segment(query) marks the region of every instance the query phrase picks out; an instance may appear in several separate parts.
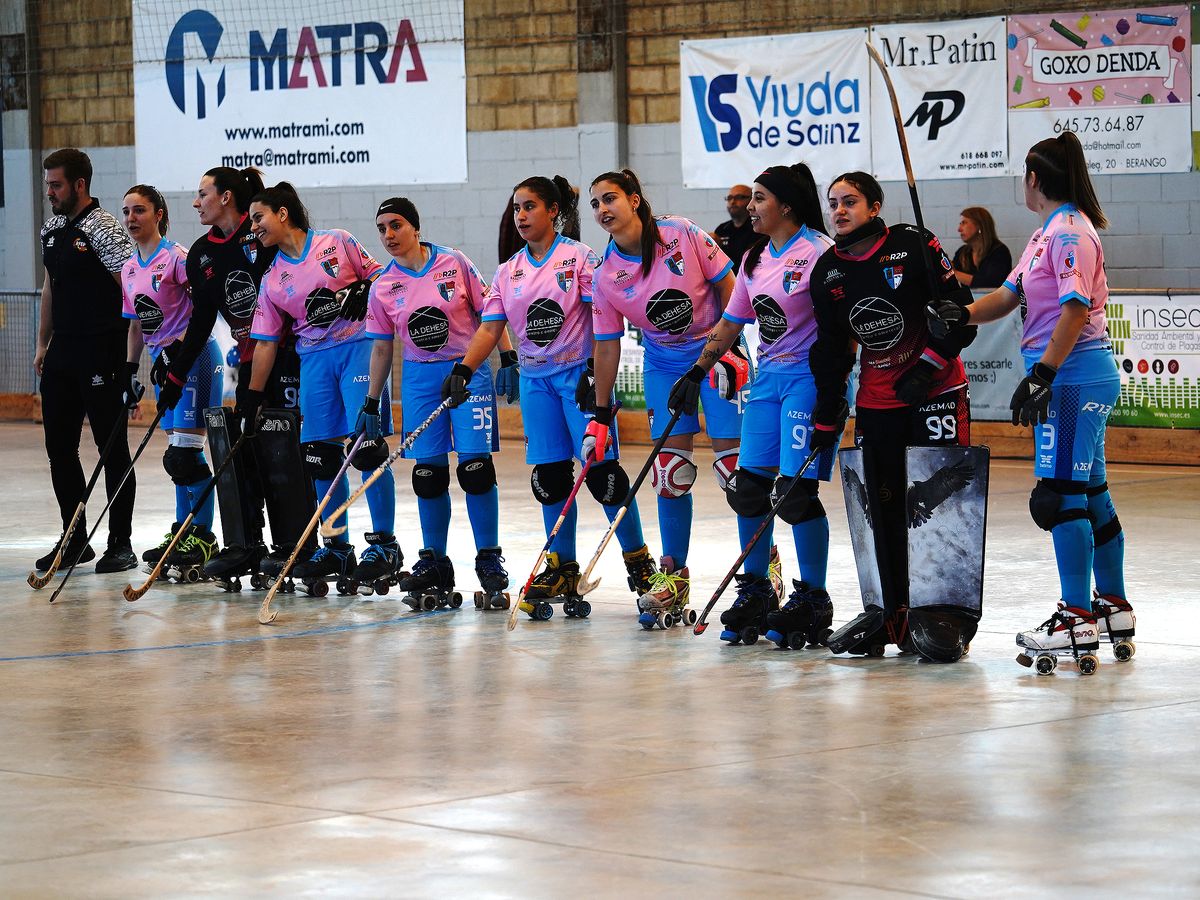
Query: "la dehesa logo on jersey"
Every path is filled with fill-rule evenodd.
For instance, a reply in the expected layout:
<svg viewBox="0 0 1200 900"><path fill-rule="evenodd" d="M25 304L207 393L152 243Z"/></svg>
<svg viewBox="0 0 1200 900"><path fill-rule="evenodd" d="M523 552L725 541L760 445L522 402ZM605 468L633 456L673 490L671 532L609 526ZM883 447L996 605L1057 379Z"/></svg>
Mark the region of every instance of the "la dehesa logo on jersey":
<svg viewBox="0 0 1200 900"><path fill-rule="evenodd" d="M138 293L134 299L134 308L142 328L143 333L151 335L157 332L163 324L164 315L162 310L151 296Z"/></svg>
<svg viewBox="0 0 1200 900"><path fill-rule="evenodd" d="M257 297L257 288L249 273L242 270L234 270L225 279L226 310L236 318L249 318L253 313Z"/></svg>
<svg viewBox="0 0 1200 900"><path fill-rule="evenodd" d="M772 343L782 337L787 328L787 319L785 313L774 298L765 294L759 294L752 299L752 303L759 325L760 340L766 343Z"/></svg>
<svg viewBox="0 0 1200 900"><path fill-rule="evenodd" d="M409 336L414 346L424 351L435 352L441 349L447 344L449 335L449 321L444 311L436 307L424 306L413 311L408 320L407 325Z"/></svg>
<svg viewBox="0 0 1200 900"><path fill-rule="evenodd" d="M850 313L850 323L860 343L866 348L877 351L887 350L896 345L902 336L904 328L904 320L900 311L894 303L881 297L869 297L856 302Z"/></svg>
<svg viewBox="0 0 1200 900"><path fill-rule="evenodd" d="M672 335L679 335L685 333L693 322L693 311L691 299L686 293L677 289L666 289L655 293L647 304L646 311L647 319L659 330Z"/></svg>
<svg viewBox="0 0 1200 900"><path fill-rule="evenodd" d="M685 260L681 251L677 251L664 259L664 262L670 271L677 276L683 276L685 272Z"/></svg>
<svg viewBox="0 0 1200 900"><path fill-rule="evenodd" d="M546 347L559 335L564 323L564 311L560 304L549 298L538 298L527 308L526 337L538 347Z"/></svg>
<svg viewBox="0 0 1200 900"><path fill-rule="evenodd" d="M325 328L332 324L338 316L340 306L334 293L327 288L323 287L310 292L305 301L306 319L309 325L319 328Z"/></svg>

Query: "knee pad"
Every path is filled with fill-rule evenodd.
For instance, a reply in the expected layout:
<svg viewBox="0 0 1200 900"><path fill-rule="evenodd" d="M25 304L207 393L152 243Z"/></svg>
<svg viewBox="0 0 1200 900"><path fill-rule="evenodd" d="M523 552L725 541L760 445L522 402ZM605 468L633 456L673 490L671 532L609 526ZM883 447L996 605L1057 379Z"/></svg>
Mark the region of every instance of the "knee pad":
<svg viewBox="0 0 1200 900"><path fill-rule="evenodd" d="M1052 531L1055 526L1070 521L1090 518L1086 508L1062 509L1063 496L1081 495L1086 492L1086 485L1064 479L1040 479L1031 493L1029 503L1030 515L1036 525L1046 531Z"/></svg>
<svg viewBox="0 0 1200 900"><path fill-rule="evenodd" d="M1097 526L1095 516L1092 517L1093 524L1094 546L1099 547L1117 538L1123 531L1121 524L1109 500L1108 509L1112 510L1112 517L1104 524ZM1108 485L1106 481L1094 486L1089 486L1086 491L1090 504L1093 498L1099 497L1108 494Z"/></svg>
<svg viewBox="0 0 1200 900"><path fill-rule="evenodd" d="M202 459L203 436L190 435L171 435L171 442L163 456L164 469L175 485L187 486L212 477L212 472L207 462ZM202 446L189 446L176 443L176 438L198 438Z"/></svg>
<svg viewBox="0 0 1200 900"><path fill-rule="evenodd" d="M726 491L726 498L733 511L740 516L754 518L765 515L769 512L771 505L770 497L772 482L770 478L743 468L736 471L736 477L732 477L733 489Z"/></svg>
<svg viewBox="0 0 1200 900"><path fill-rule="evenodd" d="M731 490L735 473L738 468L739 456L739 448L717 452L713 464L714 475L719 487L728 494Z"/></svg>
<svg viewBox="0 0 1200 900"><path fill-rule="evenodd" d="M449 485L449 465L418 462L412 470L412 486L416 497L424 499L435 499L447 493Z"/></svg>
<svg viewBox="0 0 1200 900"><path fill-rule="evenodd" d="M371 472L387 461L389 453L386 441L381 437L373 441L364 440L351 458L351 465L356 469L363 472Z"/></svg>
<svg viewBox="0 0 1200 900"><path fill-rule="evenodd" d="M537 464L532 469L530 481L534 497L543 505L550 506L566 500L573 486L574 474L574 463L570 459L557 462Z"/></svg>
<svg viewBox="0 0 1200 900"><path fill-rule="evenodd" d="M460 486L466 494L475 495L487 494L497 483L493 459L490 454L485 456L460 461L456 468L456 476Z"/></svg>
<svg viewBox="0 0 1200 900"><path fill-rule="evenodd" d="M661 498L676 498L686 495L691 489L697 479L697 470L692 460L693 452L666 448L655 457L652 476L654 489Z"/></svg>
<svg viewBox="0 0 1200 900"><path fill-rule="evenodd" d="M819 482L815 479L802 478L799 485L792 488L786 499L779 508L778 515L787 524L794 525L826 516L826 512L818 496ZM780 497L792 484L794 477L780 477L775 482L773 494L774 499Z"/></svg>
<svg viewBox="0 0 1200 900"><path fill-rule="evenodd" d="M311 478L315 480L332 481L337 475L341 468L343 456L340 445L324 441L306 442L303 447L305 465Z"/></svg>
<svg viewBox="0 0 1200 900"><path fill-rule="evenodd" d="M622 501L628 493L630 486L628 475L616 460L607 460L590 468L585 479L586 486L595 499L603 505L613 505Z"/></svg>

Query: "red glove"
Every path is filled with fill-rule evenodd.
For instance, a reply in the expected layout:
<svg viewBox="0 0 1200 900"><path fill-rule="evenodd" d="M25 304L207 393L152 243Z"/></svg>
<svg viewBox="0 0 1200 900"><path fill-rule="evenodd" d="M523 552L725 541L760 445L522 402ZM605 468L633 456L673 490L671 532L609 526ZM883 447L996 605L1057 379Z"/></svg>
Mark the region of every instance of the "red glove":
<svg viewBox="0 0 1200 900"><path fill-rule="evenodd" d="M597 408L595 416L587 425L581 447L581 454L585 464L589 457L598 462L612 445L609 429L612 419L612 408L605 406L601 406Z"/></svg>
<svg viewBox="0 0 1200 900"><path fill-rule="evenodd" d="M731 402L749 381L750 365L748 359L740 353L740 348L735 344L715 364L709 374L710 385L717 390L720 397Z"/></svg>

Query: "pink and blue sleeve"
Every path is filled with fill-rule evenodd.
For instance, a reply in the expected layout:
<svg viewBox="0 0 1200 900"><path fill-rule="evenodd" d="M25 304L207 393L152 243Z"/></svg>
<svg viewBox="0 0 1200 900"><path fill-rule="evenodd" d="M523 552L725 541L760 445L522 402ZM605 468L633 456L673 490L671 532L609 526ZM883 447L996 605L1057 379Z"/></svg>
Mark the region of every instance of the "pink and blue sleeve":
<svg viewBox="0 0 1200 900"><path fill-rule="evenodd" d="M613 307L603 295L603 290L594 290L592 303L593 331L595 340L612 340L619 339L623 336L625 328L625 320L621 313Z"/></svg>
<svg viewBox="0 0 1200 900"><path fill-rule="evenodd" d="M1074 299L1090 308L1092 299L1091 294L1092 277L1098 264L1098 256L1095 245L1085 233L1068 232L1056 235L1049 249L1051 257L1052 270L1057 276L1059 305Z"/></svg>
<svg viewBox="0 0 1200 900"><path fill-rule="evenodd" d="M500 287L507 274L507 263L500 266L495 274L487 296L487 300L482 312L482 321L507 321L507 314L505 310Z"/></svg>
<svg viewBox="0 0 1200 900"><path fill-rule="evenodd" d="M283 317L278 309L271 300L269 296L267 279L263 279L251 327L251 337L256 340L275 341L279 340L283 327Z"/></svg>
<svg viewBox="0 0 1200 900"><path fill-rule="evenodd" d="M380 340L393 340L395 331L394 324L378 296L375 284L369 294L368 308L365 329L366 336Z"/></svg>
<svg viewBox="0 0 1200 900"><path fill-rule="evenodd" d="M750 299L749 293L744 276L739 272L728 304L722 317L731 321L742 324L748 324L754 322L756 318Z"/></svg>

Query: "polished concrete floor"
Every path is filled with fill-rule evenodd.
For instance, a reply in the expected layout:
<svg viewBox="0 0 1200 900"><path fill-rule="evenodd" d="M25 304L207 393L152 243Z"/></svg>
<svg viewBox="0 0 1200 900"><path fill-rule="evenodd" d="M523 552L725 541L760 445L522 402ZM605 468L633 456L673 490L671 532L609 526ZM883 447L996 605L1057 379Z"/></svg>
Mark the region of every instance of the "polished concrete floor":
<svg viewBox="0 0 1200 900"><path fill-rule="evenodd" d="M415 615L395 599L286 597L273 627L256 623L259 594L224 595L207 586L157 586L135 605L121 599L125 575L96 576L85 566L55 606L25 585L26 571L59 533L37 427L0 426L4 507L0 532L0 894L6 897L323 896L416 897L689 896L944 897L1055 896L1200 895L1200 769L1194 761L1200 726L1200 469L1118 466L1109 475L1127 536L1130 595L1138 612L1138 656L1118 665L1106 651L1098 674L1039 677L1014 663L1013 633L1044 620L1059 593L1048 538L1027 520L1028 463L993 462L985 619L967 660L940 667L893 655L876 660L723 645L714 629L646 633L637 628L615 545L607 554L591 620L522 621L510 635L501 614L462 610ZM544 538L518 446L499 456L505 555L514 581L523 580ZM730 513L707 474L700 480L691 564L699 607L738 552ZM157 439L140 465L135 539L139 550L156 542L173 515ZM860 606L839 488L827 492L833 535L830 588L841 623ZM459 494L451 549L465 587L473 591L473 549ZM579 550L586 558L602 531L601 511L585 497ZM405 491L398 505L403 547L416 556L415 510ZM646 494L647 533L654 536L652 495ZM635 467L645 449L627 449Z"/></svg>

